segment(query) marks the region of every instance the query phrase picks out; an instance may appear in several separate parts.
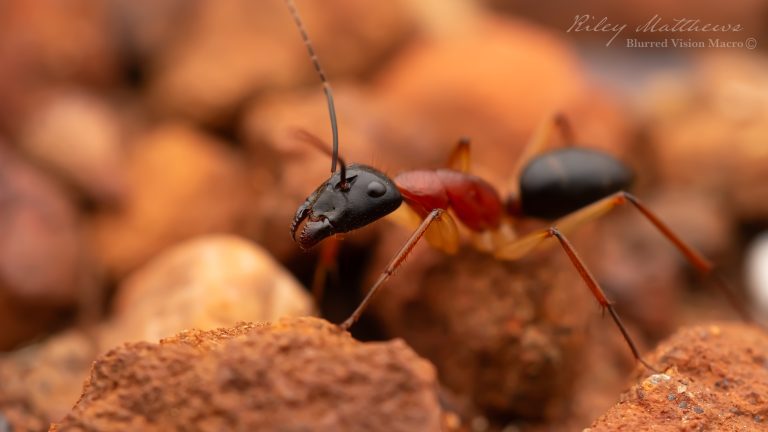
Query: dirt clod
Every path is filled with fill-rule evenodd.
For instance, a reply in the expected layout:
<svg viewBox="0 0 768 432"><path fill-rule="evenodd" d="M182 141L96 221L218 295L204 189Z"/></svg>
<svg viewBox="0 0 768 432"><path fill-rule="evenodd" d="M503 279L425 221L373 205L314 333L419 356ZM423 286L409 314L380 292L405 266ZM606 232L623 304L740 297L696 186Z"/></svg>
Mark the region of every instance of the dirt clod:
<svg viewBox="0 0 768 432"><path fill-rule="evenodd" d="M95 362L81 398L70 414L51 429L57 431L94 430L175 430L193 425L200 430L299 430L439 431L441 419L434 368L400 341L381 343L360 343L328 322L313 318L283 319L273 324L246 324L205 332L192 329L154 344L146 343L127 344L110 352Z"/></svg>
<svg viewBox="0 0 768 432"><path fill-rule="evenodd" d="M759 328L743 324L719 324L685 328L660 345L647 359L654 365L665 368L664 374L658 374L645 378L622 395L621 401L592 424L591 431L622 431L647 430L649 425L660 431L682 431L705 430L732 431L755 430L756 424L755 419L765 415L768 410L768 373L764 359L768 357L768 335Z"/></svg>

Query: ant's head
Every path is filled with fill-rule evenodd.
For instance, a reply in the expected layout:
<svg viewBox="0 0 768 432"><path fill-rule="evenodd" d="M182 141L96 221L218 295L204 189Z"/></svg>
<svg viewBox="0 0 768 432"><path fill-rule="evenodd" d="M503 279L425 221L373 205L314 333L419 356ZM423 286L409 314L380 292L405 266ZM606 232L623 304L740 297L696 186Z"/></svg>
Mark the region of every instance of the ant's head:
<svg viewBox="0 0 768 432"><path fill-rule="evenodd" d="M383 173L369 166L353 164L346 167L341 159L341 170L334 173L331 177L312 193L298 209L291 225L291 234L302 249L309 249L324 239L334 234L348 232L365 226L396 210L402 202L402 198L394 182Z"/></svg>
<svg viewBox="0 0 768 432"><path fill-rule="evenodd" d="M351 165L347 167L344 162L338 155L338 130L332 90L322 69L296 9L291 0L286 0L317 73L321 80L328 105L333 141L331 150L318 138L303 130L296 131L297 137L323 151L328 152L331 157L331 177L313 192L298 209L291 225L291 235L301 248L308 249L333 234L351 231L369 224L392 212L400 206L402 198L396 186L386 175L366 165ZM340 167L336 172L337 161Z"/></svg>

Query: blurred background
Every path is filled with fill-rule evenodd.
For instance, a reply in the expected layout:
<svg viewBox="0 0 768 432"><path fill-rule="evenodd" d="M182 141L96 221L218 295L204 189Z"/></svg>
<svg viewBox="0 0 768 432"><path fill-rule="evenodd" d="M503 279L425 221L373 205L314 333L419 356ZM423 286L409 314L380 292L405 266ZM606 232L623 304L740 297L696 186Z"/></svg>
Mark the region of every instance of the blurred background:
<svg viewBox="0 0 768 432"><path fill-rule="evenodd" d="M4 0L0 2L0 346L0 424L39 431L71 409L95 356L125 341L156 340L187 328L206 328L316 313L338 323L351 312L361 295L411 233L385 220L345 237L321 304L315 305L309 293L318 252L301 252L287 231L297 206L328 177L329 158L291 136L298 127L331 141L327 107L319 81L283 0L34 1ZM472 138L473 170L505 193L516 186L510 171L535 126L556 111L569 117L579 144L611 153L634 168L637 194L684 238L713 260L761 320L768 314L768 71L768 4L758 0L661 2L465 0L295 0L335 92L343 158L395 174L408 169L441 167L459 137ZM517 263L504 263L466 247L450 258L421 244L352 333L365 341L401 337L438 367L445 404L471 430L580 430L616 402L635 364L619 333L604 319L580 279L558 250L543 250ZM696 273L647 222L624 208L581 230L572 240L619 309L644 351L684 324L738 317L714 286ZM528 221L520 229L544 226L541 221ZM667 44L667 48L641 47L646 43Z"/></svg>

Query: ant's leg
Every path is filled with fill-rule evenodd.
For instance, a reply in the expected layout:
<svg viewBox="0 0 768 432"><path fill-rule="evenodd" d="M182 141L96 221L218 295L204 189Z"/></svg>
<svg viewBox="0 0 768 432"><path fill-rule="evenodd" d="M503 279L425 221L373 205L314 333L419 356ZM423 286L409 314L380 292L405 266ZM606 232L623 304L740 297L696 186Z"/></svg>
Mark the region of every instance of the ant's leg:
<svg viewBox="0 0 768 432"><path fill-rule="evenodd" d="M321 308L327 277L329 273L336 276L338 275L337 260L340 245L340 241L337 236L332 236L323 242L322 241L318 261L316 265L312 283L311 290L316 306L319 311Z"/></svg>
<svg viewBox="0 0 768 432"><path fill-rule="evenodd" d="M714 270L714 265L701 254L681 239L651 211L646 207L634 196L623 190L574 212L556 221L553 225L559 227L560 231L568 232L585 223L601 216L620 205L630 203L664 235L702 275L712 275L718 287L726 296L736 311L741 315L742 319L748 322L752 321L751 317L744 304L729 287L724 278ZM497 258L511 260L521 258L529 253L549 237L547 230L539 230L525 236L512 243L500 247L495 253Z"/></svg>
<svg viewBox="0 0 768 432"><path fill-rule="evenodd" d="M633 195L626 192L619 193L628 201L670 241L702 275L711 276L715 283L744 321L749 322L754 321L743 300L739 298L729 285L723 276L716 269L714 264L693 248L682 240L665 224Z"/></svg>
<svg viewBox="0 0 768 432"><path fill-rule="evenodd" d="M547 230L547 237L555 237L559 242L563 249L594 296L602 308L608 310L614 322L619 329L633 354L636 359L647 368L655 372L659 372L645 361L641 356L634 342L627 331L614 307L608 299L594 277L584 264L579 256L566 237L556 228L552 227Z"/></svg>
<svg viewBox="0 0 768 432"><path fill-rule="evenodd" d="M497 244L502 244L508 242L517 236L512 225L507 221L503 221L502 226L495 230L491 230L479 232L470 231L468 234L475 248L484 252L492 253ZM470 173L470 142L469 138L463 137L458 141L447 162L446 167L464 173ZM427 233L427 239L432 246L450 254L457 250L448 248L441 244L434 241L434 237Z"/></svg>
<svg viewBox="0 0 768 432"><path fill-rule="evenodd" d="M589 221L596 219L619 205L621 200L617 195L612 195L601 200L577 210L562 218L554 222L553 225L558 227L563 232L570 232L577 227ZM547 229L541 229L528 234L510 243L500 246L495 252L496 258L504 260L517 260L527 255L544 242L544 240L550 237Z"/></svg>
<svg viewBox="0 0 768 432"><path fill-rule="evenodd" d="M340 326L344 330L348 330L359 318L377 291L389 278L405 259L425 233L432 222L440 219L445 214L443 209L436 209L431 211L416 230L393 258L368 292L363 300L350 317L345 320Z"/></svg>
<svg viewBox="0 0 768 432"><path fill-rule="evenodd" d="M465 137L460 139L450 156L446 165L448 168L467 173L470 171L470 139Z"/></svg>
<svg viewBox="0 0 768 432"><path fill-rule="evenodd" d="M572 127L570 122L566 116L561 113L559 113L554 116L553 120L554 126L558 131L561 137L562 141L565 146L572 146L576 144L576 138Z"/></svg>

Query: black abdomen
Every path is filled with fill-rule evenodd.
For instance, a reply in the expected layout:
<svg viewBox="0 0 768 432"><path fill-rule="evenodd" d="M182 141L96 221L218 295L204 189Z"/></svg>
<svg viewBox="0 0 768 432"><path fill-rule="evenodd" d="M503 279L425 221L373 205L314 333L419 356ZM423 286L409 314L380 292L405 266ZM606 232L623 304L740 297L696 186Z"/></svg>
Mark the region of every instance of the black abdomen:
<svg viewBox="0 0 768 432"><path fill-rule="evenodd" d="M558 218L620 190L628 188L633 178L632 171L621 162L605 153L581 148L566 148L546 153L533 159L524 169L520 179L520 196L522 213L527 216L549 219Z"/></svg>

